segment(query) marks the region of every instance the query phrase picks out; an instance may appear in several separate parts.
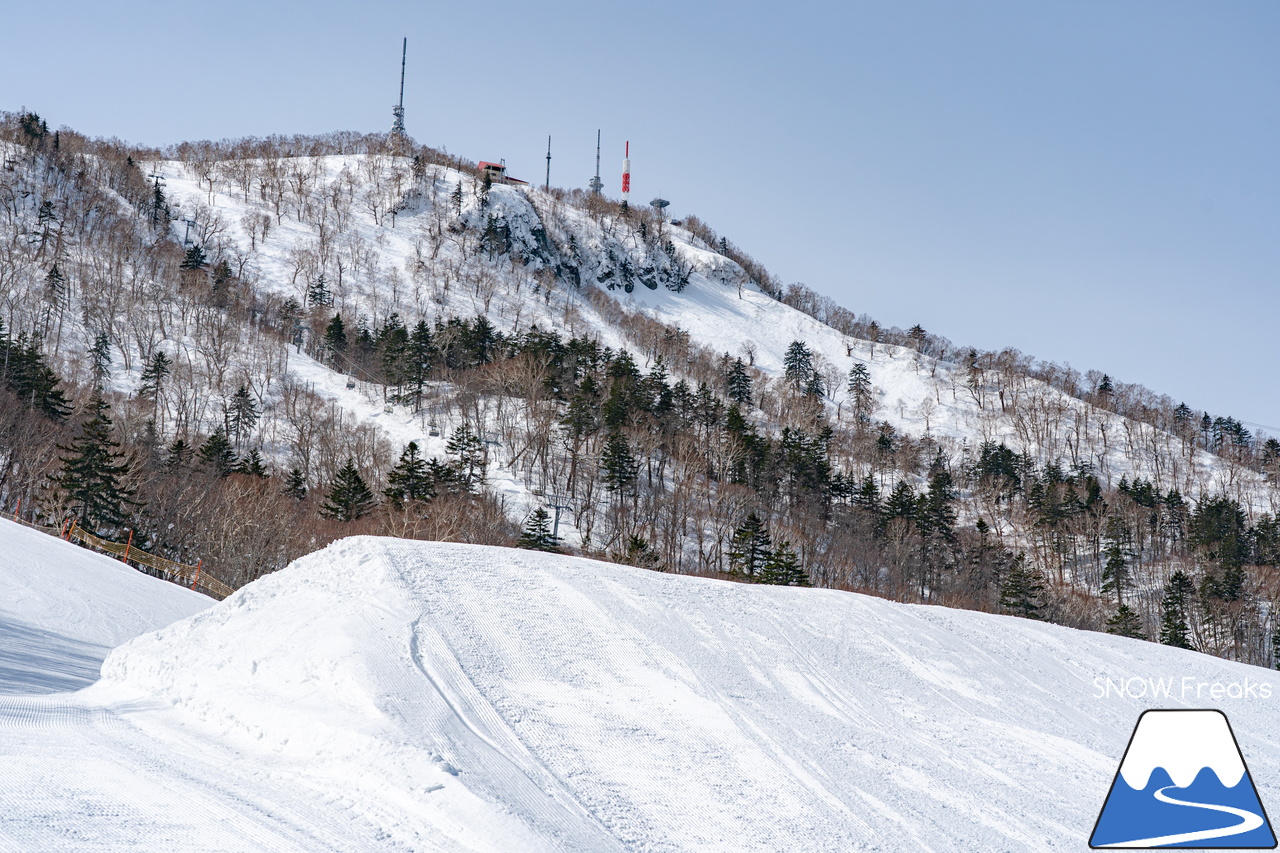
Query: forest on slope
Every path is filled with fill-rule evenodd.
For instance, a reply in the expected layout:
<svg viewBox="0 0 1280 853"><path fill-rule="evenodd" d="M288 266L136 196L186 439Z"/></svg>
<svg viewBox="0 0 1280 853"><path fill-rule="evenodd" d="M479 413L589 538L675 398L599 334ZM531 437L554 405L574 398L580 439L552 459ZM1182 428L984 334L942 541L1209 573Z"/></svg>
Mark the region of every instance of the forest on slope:
<svg viewBox="0 0 1280 853"><path fill-rule="evenodd" d="M673 223L659 209L627 208L595 194L494 185L466 161L394 136L353 134L187 143L162 152L50 129L32 112L0 116L0 386L0 503L46 523L77 516L85 526L179 560L201 559L218 577L239 586L351 532L568 550L659 570L855 590L890 598L996 611L1155 640L1266 666L1279 665L1280 441L1108 376L1038 362L1015 351L977 352L920 329L886 329L799 285L786 286L695 216ZM549 512L563 513L555 540Z"/></svg>

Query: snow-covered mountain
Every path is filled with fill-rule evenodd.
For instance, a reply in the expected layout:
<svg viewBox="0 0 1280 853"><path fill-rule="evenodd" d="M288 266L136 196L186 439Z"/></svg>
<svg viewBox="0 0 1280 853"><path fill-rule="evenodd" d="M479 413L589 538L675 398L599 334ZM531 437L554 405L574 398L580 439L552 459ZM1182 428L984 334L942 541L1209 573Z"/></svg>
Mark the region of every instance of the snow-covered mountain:
<svg viewBox="0 0 1280 853"><path fill-rule="evenodd" d="M59 523L74 506L65 489L62 455L101 386L138 496L136 519L114 518L114 533L129 525L146 548L206 566L212 575L239 586L341 536L362 532L513 545L522 526L579 553L685 574L762 580L770 560L791 580L909 600L1015 613L1167 641L1270 666L1280 645L1274 573L1280 562L1280 443L1141 389L1008 352L971 352L920 329L887 331L800 288L787 288L695 216L679 222L584 192L490 183L466 160L388 136L343 134L179 145L162 152L46 132L32 114L4 116L0 204L4 346L25 367L0 369L0 394L11 394L14 423L0 425L0 501ZM80 406L74 417L35 402L39 359L53 367ZM436 461L429 480L407 504L389 492L398 467ZM326 508L346 468L369 493L350 513Z"/></svg>
<svg viewBox="0 0 1280 853"><path fill-rule="evenodd" d="M303 303L316 276L328 277L334 309L363 317L375 329L393 312L403 319L485 315L503 332L520 333L535 325L571 336L587 333L611 348L638 351L651 363L654 330L626 322L636 314L656 320L709 358L741 358L770 381L783 384L785 353L794 340L808 345L827 392L825 403L835 421L852 421L853 401L844 381L854 363L866 365L876 399L869 416L911 436L929 435L952 453L973 452L985 442L1002 443L1042 463L1056 461L1093 470L1109 488L1122 478L1150 480L1160 493L1179 488L1188 497L1229 492L1262 513L1280 511L1280 495L1261 477L1155 427L1119 415L1021 373L1015 363L978 371L903 347L852 337L766 293L739 264L680 225L641 213L642 220L627 221L608 208L594 212L585 198L508 185L480 188L475 173L439 165L421 168L416 179L408 157L330 154L292 165L309 198L348 208L345 216L313 211L295 219L236 179L246 168L230 162L149 161L142 164L148 174L162 176L174 209L194 221L194 231L180 218L173 223L174 237L196 234L211 256L226 257L262 291ZM300 365L297 376L320 384L339 404L359 413L359 401ZM426 430L395 432L431 446ZM486 245L495 222L501 233L501 248ZM678 378L685 366L668 362L665 368Z"/></svg>
<svg viewBox="0 0 1280 853"><path fill-rule="evenodd" d="M1084 849L1139 713L1150 707L1206 707L1197 692L1222 684L1226 709L1264 804L1280 796L1274 674L1196 653L1002 616L895 603L845 592L764 587L674 576L576 558L507 549L362 537L343 540L193 616L118 647L105 661L102 681L78 693L0 698L0 849L87 851L539 851L1008 851ZM86 590L62 583L60 600L33 609L12 598L0 599L0 626L22 619L55 634L79 623ZM60 554L71 547L0 521L0 554ZM95 565L93 603L132 580L107 565ZM167 622L167 603L135 597L136 606ZM21 564L4 556L6 577L18 576Z"/></svg>

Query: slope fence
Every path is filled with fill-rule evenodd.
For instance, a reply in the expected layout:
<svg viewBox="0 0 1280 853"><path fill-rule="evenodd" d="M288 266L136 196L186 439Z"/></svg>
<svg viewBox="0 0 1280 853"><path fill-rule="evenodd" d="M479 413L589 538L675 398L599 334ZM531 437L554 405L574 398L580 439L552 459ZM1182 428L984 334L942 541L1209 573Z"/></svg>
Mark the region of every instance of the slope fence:
<svg viewBox="0 0 1280 853"><path fill-rule="evenodd" d="M60 528L42 525L21 519L16 510L9 518L22 525L70 541L76 541L85 546L116 557L123 561L162 579L200 591L220 600L230 595L234 589L203 570L202 560L194 566L179 563L132 546L132 533L128 542L122 543L102 538L80 528L76 521L70 520Z"/></svg>

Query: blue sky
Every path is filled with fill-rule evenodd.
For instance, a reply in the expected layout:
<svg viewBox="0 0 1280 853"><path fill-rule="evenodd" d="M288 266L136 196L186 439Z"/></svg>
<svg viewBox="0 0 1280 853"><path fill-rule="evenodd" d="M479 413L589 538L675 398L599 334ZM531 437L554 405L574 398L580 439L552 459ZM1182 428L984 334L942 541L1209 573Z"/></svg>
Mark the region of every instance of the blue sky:
<svg viewBox="0 0 1280 853"><path fill-rule="evenodd" d="M1280 304L1280 3L1261 2L923 2L760 4L493 2L485 5L412 3L68 2L7 8L0 109L33 108L55 125L152 145L201 138L388 127L398 84L400 38L409 36L406 123L415 139L479 160L505 158L515 175L541 181L547 134L553 137L552 183L583 187L593 172L596 128L604 133L603 179L616 194L624 140L632 142L633 199L669 198L673 214L696 213L787 282L800 281L887 325L921 325L956 342L989 349L1013 346L1039 358L1105 371L1217 414L1280 427L1277 330Z"/></svg>

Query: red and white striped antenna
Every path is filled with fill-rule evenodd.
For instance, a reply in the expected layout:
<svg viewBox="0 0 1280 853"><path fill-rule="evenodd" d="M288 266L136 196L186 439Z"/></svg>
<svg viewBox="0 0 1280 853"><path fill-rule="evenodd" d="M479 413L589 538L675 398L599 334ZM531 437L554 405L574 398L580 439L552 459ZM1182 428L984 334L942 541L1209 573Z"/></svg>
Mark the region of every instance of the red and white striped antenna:
<svg viewBox="0 0 1280 853"><path fill-rule="evenodd" d="M628 206L629 202L630 184L631 183L630 176L629 141L627 141L625 151L626 151L623 163L622 188L622 202L624 206Z"/></svg>

